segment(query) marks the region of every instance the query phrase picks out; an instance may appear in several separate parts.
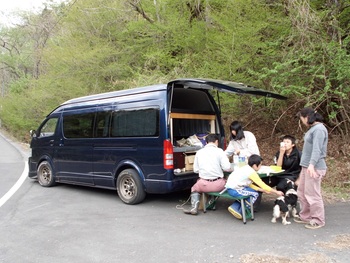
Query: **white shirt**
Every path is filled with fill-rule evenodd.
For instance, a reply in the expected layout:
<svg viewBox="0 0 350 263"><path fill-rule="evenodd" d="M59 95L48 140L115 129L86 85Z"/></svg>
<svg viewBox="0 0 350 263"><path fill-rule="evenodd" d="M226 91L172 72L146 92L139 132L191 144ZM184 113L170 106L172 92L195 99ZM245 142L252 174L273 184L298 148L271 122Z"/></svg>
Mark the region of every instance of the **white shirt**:
<svg viewBox="0 0 350 263"><path fill-rule="evenodd" d="M232 156L236 150L239 150L241 155L245 157L249 157L253 154L261 155L260 154L259 149L254 134L248 131L243 131L245 137L240 140L231 140L225 152L227 156Z"/></svg>
<svg viewBox="0 0 350 263"><path fill-rule="evenodd" d="M215 143L209 143L203 148L198 151L195 156L194 163L194 172L199 173L199 177L205 179L210 179L223 178L224 174L223 175L223 170L230 170L231 166L229 161L226 155L222 149L217 147Z"/></svg>
<svg viewBox="0 0 350 263"><path fill-rule="evenodd" d="M248 186L253 182L248 178L252 175L256 173L254 169L248 165L246 165L244 166L234 170L230 175L227 180L225 188L237 189L240 189L244 187Z"/></svg>
<svg viewBox="0 0 350 263"><path fill-rule="evenodd" d="M226 183L225 187L238 190L248 186L258 191L260 187L261 188L266 191L271 192L272 188L264 183L254 169L248 165L239 168L232 172L229 176Z"/></svg>

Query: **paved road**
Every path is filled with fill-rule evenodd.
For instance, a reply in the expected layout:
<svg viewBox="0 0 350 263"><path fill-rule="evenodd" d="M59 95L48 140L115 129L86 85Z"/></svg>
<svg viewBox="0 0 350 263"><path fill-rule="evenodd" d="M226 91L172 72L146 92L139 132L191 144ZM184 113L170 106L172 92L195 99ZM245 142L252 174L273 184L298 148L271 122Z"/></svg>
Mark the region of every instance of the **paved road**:
<svg viewBox="0 0 350 263"><path fill-rule="evenodd" d="M164 195L149 195L143 203L135 206L126 205L121 202L114 191L96 189L65 185L60 185L50 188L43 188L35 181L27 178L16 193L0 208L0 262L20 263L25 262L75 263L118 262L262 262L261 258L269 256L270 260L264 262L306 262L305 257L313 256L319 262L350 262L350 203L326 205L327 226L317 230L307 230L301 225L294 223L285 227L281 223L271 224L272 201L264 201L260 212L256 214L256 221L248 221L246 225L232 217L227 211L229 200L219 200L217 210L195 216L185 215L175 207L188 197L188 193L179 193ZM0 198L15 184L23 171L28 152L22 152L13 146L13 142L9 142L0 136ZM255 260L243 261L249 256L255 256ZM336 238L343 238L341 243L336 242ZM285 261L278 261L277 257L283 257Z"/></svg>
<svg viewBox="0 0 350 263"><path fill-rule="evenodd" d="M0 198L5 195L8 190L15 184L22 172L24 168L24 158L22 155L20 148L16 149L17 145L13 142L6 140L0 135L0 166L1 164L0 171Z"/></svg>

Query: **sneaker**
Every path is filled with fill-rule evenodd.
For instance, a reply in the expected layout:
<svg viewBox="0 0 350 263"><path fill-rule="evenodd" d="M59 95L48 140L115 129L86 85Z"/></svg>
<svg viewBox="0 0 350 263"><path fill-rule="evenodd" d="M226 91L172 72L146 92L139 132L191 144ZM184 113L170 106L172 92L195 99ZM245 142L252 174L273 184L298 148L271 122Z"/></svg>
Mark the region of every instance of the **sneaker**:
<svg viewBox="0 0 350 263"><path fill-rule="evenodd" d="M309 222L307 221L302 220L300 217L294 217L293 221L294 219L294 222L301 224L309 224Z"/></svg>
<svg viewBox="0 0 350 263"><path fill-rule="evenodd" d="M319 225L318 223L311 221L309 223L305 225L305 228L310 229L317 229L322 227L325 225Z"/></svg>
<svg viewBox="0 0 350 263"><path fill-rule="evenodd" d="M228 207L228 211L235 217L236 217L236 218L241 220L242 219L242 215L239 211L239 207L238 209L237 205L234 204Z"/></svg>

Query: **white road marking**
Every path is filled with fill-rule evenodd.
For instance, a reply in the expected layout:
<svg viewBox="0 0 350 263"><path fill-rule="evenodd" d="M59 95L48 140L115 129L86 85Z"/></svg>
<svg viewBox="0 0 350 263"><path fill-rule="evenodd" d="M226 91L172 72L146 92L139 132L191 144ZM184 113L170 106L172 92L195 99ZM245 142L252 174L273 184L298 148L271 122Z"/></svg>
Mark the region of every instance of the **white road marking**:
<svg viewBox="0 0 350 263"><path fill-rule="evenodd" d="M0 207L8 201L15 193L20 187L23 183L27 177L29 169L28 167L28 163L27 162L23 162L25 163L25 166L21 176L8 192L2 197L1 196L0 203Z"/></svg>

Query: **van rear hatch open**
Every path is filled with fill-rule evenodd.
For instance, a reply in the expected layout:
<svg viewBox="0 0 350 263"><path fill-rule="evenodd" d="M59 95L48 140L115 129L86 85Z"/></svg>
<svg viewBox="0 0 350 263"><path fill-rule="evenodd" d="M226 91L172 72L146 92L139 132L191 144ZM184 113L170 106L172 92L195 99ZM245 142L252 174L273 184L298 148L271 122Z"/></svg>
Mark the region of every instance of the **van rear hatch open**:
<svg viewBox="0 0 350 263"><path fill-rule="evenodd" d="M197 79L178 79L168 82L168 86L172 87L177 85L181 85L185 88L203 89L210 90L216 90L222 92L241 94L254 95L268 97L282 100L286 100L287 97L280 95L276 93L264 90L251 86L240 83L228 81L209 79Z"/></svg>
<svg viewBox="0 0 350 263"><path fill-rule="evenodd" d="M240 83L228 81L208 79L198 79L191 78L187 79L176 79L168 83L169 95L169 104L168 121L170 133L170 141L173 145L174 159L174 167L175 171L189 171L193 170L188 168L185 157L189 157L203 146L192 145L188 146L188 142L192 136L205 138L205 135L209 133L215 133L220 135L219 147L225 149L225 133L221 119L221 113L219 97L220 92L230 93L236 95L244 95L261 96L267 98L271 98L283 100L288 98L276 93L260 89ZM218 102L215 102L213 97L209 93L210 90L217 92ZM177 172L176 175L182 175L182 173ZM169 156L173 156L171 153Z"/></svg>

